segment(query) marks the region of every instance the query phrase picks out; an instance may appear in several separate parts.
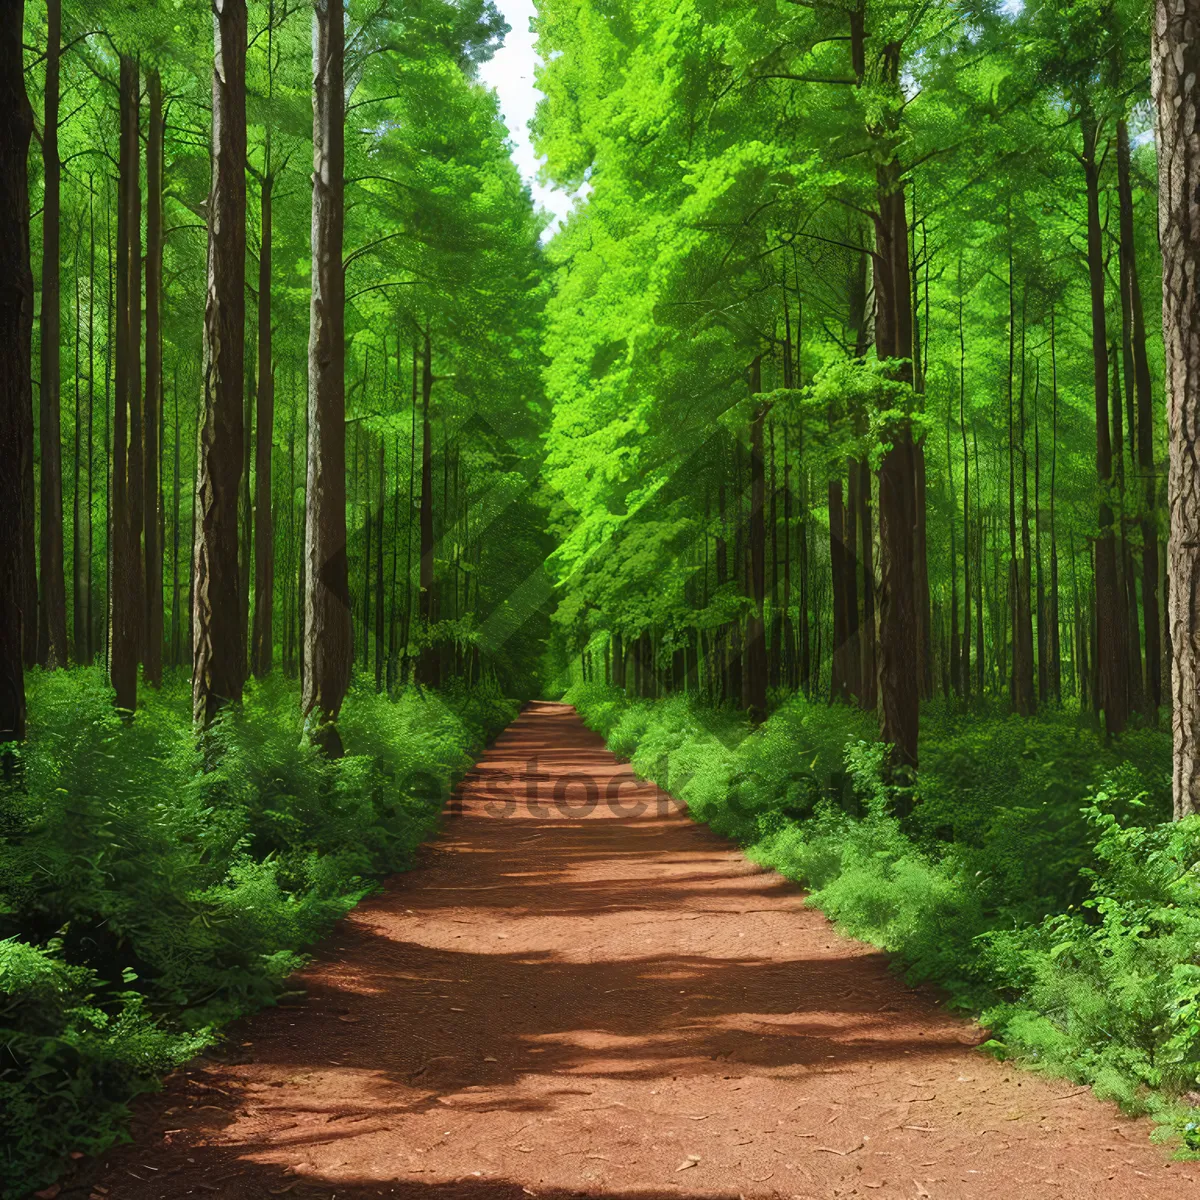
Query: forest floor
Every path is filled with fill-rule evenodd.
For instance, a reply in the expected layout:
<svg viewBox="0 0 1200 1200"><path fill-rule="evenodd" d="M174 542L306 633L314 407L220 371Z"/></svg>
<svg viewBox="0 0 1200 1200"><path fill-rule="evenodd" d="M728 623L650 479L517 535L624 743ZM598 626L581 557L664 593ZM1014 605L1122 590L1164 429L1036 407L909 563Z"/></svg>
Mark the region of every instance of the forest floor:
<svg viewBox="0 0 1200 1200"><path fill-rule="evenodd" d="M200 1059L137 1107L134 1142L86 1165L58 1194L112 1200L200 1197L317 1199L514 1200L609 1195L622 1198L777 1197L1168 1198L1200 1179L1200 1164L1170 1162L1145 1122L1127 1119L1085 1090L999 1063L974 1049L983 1031L941 1007L936 992L905 987L879 951L839 936L793 884L758 868L617 761L566 705L529 705L469 775L438 840L424 849L420 863L342 921L297 983L308 993L239 1023L223 1056Z"/></svg>

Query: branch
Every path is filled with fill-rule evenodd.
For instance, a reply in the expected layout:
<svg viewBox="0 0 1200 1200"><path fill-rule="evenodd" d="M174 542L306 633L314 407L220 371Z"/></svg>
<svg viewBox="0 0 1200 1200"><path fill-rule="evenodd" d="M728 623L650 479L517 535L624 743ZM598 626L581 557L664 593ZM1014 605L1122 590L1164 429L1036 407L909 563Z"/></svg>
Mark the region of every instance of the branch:
<svg viewBox="0 0 1200 1200"><path fill-rule="evenodd" d="M347 271L350 265L358 258L383 243L405 235L405 231L396 231L376 239L355 250L345 259L342 265L343 273Z"/></svg>

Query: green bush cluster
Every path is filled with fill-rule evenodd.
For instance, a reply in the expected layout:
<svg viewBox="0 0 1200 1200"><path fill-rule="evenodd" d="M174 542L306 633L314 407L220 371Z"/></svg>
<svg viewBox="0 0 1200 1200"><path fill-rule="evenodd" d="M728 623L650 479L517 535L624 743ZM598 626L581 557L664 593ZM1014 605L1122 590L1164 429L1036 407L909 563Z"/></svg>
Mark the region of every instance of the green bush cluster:
<svg viewBox="0 0 1200 1200"><path fill-rule="evenodd" d="M0 795L0 1196L17 1197L52 1177L69 1151L96 1151L120 1133L127 1099L212 1042L224 1022L274 999L303 959L303 951L390 872L402 868L433 827L446 795L490 734L512 720L516 707L492 689L379 697L367 687L353 688L339 725L348 754L334 763L301 743L297 692L281 679L250 686L243 706L221 718L203 764L192 730L189 691L182 681L145 695L136 721L126 726L113 711L111 693L98 669L32 673L28 681L31 733Z"/></svg>
<svg viewBox="0 0 1200 1200"><path fill-rule="evenodd" d="M612 687L577 685L566 697L635 769L687 803L691 816L741 843L752 859L806 885L811 901L847 932L893 952L910 980L939 983L956 1006L979 1015L992 1034L989 1050L1095 1087L1131 1112L1153 1112L1188 1153L1200 1147L1200 942L1200 817L1174 824L1170 817L1170 737L1164 732L1143 729L1107 747L1078 715L1059 710L1034 719L969 716L933 705L923 719L920 778L912 817L898 820L883 775L883 750L870 717L850 708L789 699L755 732L740 713L702 709L681 695L656 702L630 701Z"/></svg>

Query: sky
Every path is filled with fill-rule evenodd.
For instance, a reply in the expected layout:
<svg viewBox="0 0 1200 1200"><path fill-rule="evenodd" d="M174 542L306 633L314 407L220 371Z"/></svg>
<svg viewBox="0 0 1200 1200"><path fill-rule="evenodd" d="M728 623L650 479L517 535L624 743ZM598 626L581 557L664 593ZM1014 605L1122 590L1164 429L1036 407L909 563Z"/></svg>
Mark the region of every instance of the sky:
<svg viewBox="0 0 1200 1200"><path fill-rule="evenodd" d="M551 236L561 220L571 209L574 197L572 193L542 185L536 179L539 162L529 138L528 123L542 94L536 90L534 75L540 60L534 48L535 35L528 29L535 10L533 0L496 0L497 5L511 29L498 53L479 70L482 81L496 90L513 145L512 156L523 178L531 188L535 203L554 214L555 219L545 236Z"/></svg>

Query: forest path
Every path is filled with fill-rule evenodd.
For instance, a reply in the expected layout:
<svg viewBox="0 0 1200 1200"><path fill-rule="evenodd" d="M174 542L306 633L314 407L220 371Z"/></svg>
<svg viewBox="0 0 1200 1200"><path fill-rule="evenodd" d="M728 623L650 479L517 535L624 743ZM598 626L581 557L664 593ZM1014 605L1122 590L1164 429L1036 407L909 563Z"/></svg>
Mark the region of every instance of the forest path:
<svg viewBox="0 0 1200 1200"><path fill-rule="evenodd" d="M1200 1175L1196 1164L1171 1163L1147 1139L1149 1129L1073 1086L1001 1065L972 1050L980 1030L939 1008L935 994L905 987L878 951L839 936L790 882L756 867L616 760L567 705L530 705L463 782L460 807L417 866L342 921L302 977L308 999L259 1013L235 1028L233 1061L202 1060L139 1107L135 1144L113 1152L91 1173L60 1193L118 1200L192 1196L442 1200L563 1200L567 1197L801 1197L1178 1198ZM589 788L600 803L584 814Z"/></svg>

